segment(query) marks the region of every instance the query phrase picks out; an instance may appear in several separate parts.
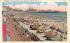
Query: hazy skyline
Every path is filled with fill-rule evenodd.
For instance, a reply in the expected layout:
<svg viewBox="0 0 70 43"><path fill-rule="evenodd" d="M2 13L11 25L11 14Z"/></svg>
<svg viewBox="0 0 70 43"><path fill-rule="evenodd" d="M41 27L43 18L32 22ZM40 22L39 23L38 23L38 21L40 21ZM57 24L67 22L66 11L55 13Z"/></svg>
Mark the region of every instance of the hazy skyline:
<svg viewBox="0 0 70 43"><path fill-rule="evenodd" d="M34 6L24 5L18 5L14 6L9 6L13 8L18 8L24 10L30 9L29 8L29 7L33 8L37 10L51 10L62 11L66 11L66 6L52 6L48 5L50 6L46 5L48 6L42 5L44 6L40 6L34 5L36 6L32 5Z"/></svg>

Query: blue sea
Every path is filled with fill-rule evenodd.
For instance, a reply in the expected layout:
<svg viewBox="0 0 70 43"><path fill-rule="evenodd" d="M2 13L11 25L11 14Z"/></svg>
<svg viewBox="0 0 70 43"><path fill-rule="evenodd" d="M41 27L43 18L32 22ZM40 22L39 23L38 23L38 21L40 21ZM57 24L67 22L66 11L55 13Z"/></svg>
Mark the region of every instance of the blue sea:
<svg viewBox="0 0 70 43"><path fill-rule="evenodd" d="M60 22L63 21L67 22L67 13L65 12L61 12L57 13L29 13L33 15L38 15L43 17L55 20L60 21Z"/></svg>
<svg viewBox="0 0 70 43"><path fill-rule="evenodd" d="M64 12L52 13L42 13L30 12L26 13L28 12L13 12L13 14L27 14L36 15L46 18L46 19L50 19L55 20L59 22L64 22L62 21L67 22L67 14L68 13Z"/></svg>

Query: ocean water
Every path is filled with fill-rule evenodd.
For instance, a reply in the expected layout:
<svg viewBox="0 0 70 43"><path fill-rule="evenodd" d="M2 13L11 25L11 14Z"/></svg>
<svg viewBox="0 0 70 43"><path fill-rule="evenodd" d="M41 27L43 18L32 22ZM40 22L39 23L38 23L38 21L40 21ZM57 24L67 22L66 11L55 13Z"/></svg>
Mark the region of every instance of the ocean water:
<svg viewBox="0 0 70 43"><path fill-rule="evenodd" d="M19 11L21 12L14 12L11 14L15 14L13 15L18 14L24 14L37 15L43 17L47 19L50 19L55 20L59 22L67 22L67 13L65 12L61 12L55 13L57 12L53 13L43 13L31 12L25 12L21 11L23 12Z"/></svg>
<svg viewBox="0 0 70 43"><path fill-rule="evenodd" d="M52 19L58 21L62 22L61 21L67 22L67 13L65 12L60 12L58 13L29 13L29 14L41 16L47 18Z"/></svg>

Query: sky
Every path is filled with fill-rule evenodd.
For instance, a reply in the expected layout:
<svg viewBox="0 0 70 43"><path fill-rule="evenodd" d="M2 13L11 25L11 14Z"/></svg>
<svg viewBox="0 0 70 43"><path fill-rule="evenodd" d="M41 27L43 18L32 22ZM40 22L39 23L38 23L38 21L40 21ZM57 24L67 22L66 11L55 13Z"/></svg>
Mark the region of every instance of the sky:
<svg viewBox="0 0 70 43"><path fill-rule="evenodd" d="M46 5L50 4L53 5L51 4L56 5L67 5L67 3L65 2L3 2L3 5L19 5L24 4L28 4L33 5L31 4L35 5L33 4L38 5Z"/></svg>
<svg viewBox="0 0 70 43"><path fill-rule="evenodd" d="M56 1L61 2L66 2L68 0L3 0L6 2L11 1L9 2L18 1L22 1L20 2L24 1L27 2L25 1L31 2L35 2L33 1L38 2L58 2Z"/></svg>
<svg viewBox="0 0 70 43"><path fill-rule="evenodd" d="M29 2L30 3L26 2L11 2L7 3L9 2L4 2L3 5L7 5L12 7L13 8L18 8L24 10L29 9L27 8L31 7L38 10L53 10L62 11L66 11L66 7L67 3L65 2L37 2L33 3Z"/></svg>

